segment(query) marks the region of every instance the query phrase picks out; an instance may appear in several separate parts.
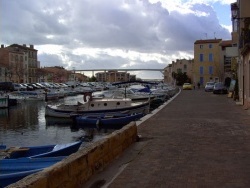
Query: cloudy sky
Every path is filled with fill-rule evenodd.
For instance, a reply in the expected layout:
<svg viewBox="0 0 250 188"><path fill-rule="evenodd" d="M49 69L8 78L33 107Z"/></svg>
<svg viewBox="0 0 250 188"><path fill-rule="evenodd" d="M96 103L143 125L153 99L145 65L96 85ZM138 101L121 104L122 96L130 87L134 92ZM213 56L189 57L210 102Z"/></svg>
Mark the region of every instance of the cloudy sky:
<svg viewBox="0 0 250 188"><path fill-rule="evenodd" d="M237 0L104 0L21 0L0 0L0 43L7 46L14 43L21 44L33 44L38 51L38 59L41 63L41 66L62 66L67 69L116 69L138 69L143 68L162 69L175 60L184 58L188 59L193 58L193 45L196 40L203 39L220 38L224 40L230 40L231 34L230 4ZM139 71L130 73L145 79L162 79L163 75L159 72ZM90 75L86 71L85 75Z"/></svg>

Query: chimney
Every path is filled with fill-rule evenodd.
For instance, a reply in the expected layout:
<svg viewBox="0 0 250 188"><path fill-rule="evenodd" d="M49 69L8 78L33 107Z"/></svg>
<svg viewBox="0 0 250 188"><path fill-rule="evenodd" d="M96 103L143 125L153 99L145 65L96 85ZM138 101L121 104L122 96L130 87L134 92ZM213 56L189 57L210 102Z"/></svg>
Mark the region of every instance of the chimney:
<svg viewBox="0 0 250 188"><path fill-rule="evenodd" d="M23 47L26 47L26 44L23 44Z"/></svg>
<svg viewBox="0 0 250 188"><path fill-rule="evenodd" d="M1 44L1 48L4 48L4 44Z"/></svg>
<svg viewBox="0 0 250 188"><path fill-rule="evenodd" d="M34 49L34 45L31 44L30 47L32 49Z"/></svg>

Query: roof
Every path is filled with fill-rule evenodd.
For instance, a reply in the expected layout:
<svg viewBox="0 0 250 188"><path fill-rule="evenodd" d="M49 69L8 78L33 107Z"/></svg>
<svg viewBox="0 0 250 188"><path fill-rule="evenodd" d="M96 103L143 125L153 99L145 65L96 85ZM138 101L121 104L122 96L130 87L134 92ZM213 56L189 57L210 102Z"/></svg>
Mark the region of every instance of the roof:
<svg viewBox="0 0 250 188"><path fill-rule="evenodd" d="M209 39L205 40L196 40L194 44L200 44L213 43L219 43L223 40L221 39Z"/></svg>
<svg viewBox="0 0 250 188"><path fill-rule="evenodd" d="M229 47L233 46L232 45L232 40L225 40L221 42L220 46Z"/></svg>
<svg viewBox="0 0 250 188"><path fill-rule="evenodd" d="M24 50L28 50L31 51L29 50L35 51L39 51L35 49L30 47L29 45L28 47L26 46L17 44L13 44L7 47L17 47ZM31 45L31 46L35 47L32 45Z"/></svg>

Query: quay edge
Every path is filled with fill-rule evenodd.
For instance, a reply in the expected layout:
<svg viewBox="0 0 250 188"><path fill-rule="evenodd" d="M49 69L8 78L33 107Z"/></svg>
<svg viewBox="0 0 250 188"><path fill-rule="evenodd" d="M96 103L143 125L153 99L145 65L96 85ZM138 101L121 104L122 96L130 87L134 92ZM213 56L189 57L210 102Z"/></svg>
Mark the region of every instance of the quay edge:
<svg viewBox="0 0 250 188"><path fill-rule="evenodd" d="M6 187L9 188L25 188L32 187L41 188L48 187L52 188L61 187L79 187L90 179L94 175L102 170L112 162L116 158L123 153L124 150L126 149L138 139L136 122L131 122L131 123L116 131L115 131L101 140L94 143L89 146L79 149L79 151L71 155L62 161L42 171L28 176L17 182Z"/></svg>

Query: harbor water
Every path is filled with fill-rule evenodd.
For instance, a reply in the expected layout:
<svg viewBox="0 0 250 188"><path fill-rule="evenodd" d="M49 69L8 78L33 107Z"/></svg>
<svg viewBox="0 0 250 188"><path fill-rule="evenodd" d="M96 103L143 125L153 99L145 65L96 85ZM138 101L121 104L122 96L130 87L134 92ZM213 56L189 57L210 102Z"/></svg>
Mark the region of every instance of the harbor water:
<svg viewBox="0 0 250 188"><path fill-rule="evenodd" d="M88 140L90 141L97 140L115 130L102 130L95 128L82 128L78 129L74 128L71 119L55 118L49 117L45 117L45 108L46 104L57 105L63 103L71 104L75 104L79 101L83 101L82 95L78 95L76 96L70 96L54 101L23 101L19 103L15 106L12 106L7 109L0 109L0 144L6 145L7 147L16 146L31 146L51 144L61 144L66 143L73 142L80 139L92 138Z"/></svg>

